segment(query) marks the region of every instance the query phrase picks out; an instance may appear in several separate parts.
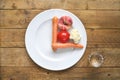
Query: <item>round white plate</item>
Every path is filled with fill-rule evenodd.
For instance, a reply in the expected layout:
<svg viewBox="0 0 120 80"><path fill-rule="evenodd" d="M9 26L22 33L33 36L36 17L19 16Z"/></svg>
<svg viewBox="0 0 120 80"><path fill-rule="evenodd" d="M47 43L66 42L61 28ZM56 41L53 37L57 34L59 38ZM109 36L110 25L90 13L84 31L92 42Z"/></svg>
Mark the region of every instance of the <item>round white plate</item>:
<svg viewBox="0 0 120 80"><path fill-rule="evenodd" d="M57 9L51 9L40 13L35 17L33 19L28 26L27 30L26 31L25 38L25 42L26 48L30 57L31 57L34 62L43 68L50 70L52 70L57 71L66 69L71 67L77 63L80 60L84 53L86 48L87 40L86 32L84 27L81 21L73 14L65 10ZM81 36L80 45L81 43L84 47L85 48L79 49L59 49L55 52L53 51L51 47L52 35L52 19L55 15L56 16L59 18L65 15L69 16L71 17L73 21L73 25L72 26L77 29L78 29Z"/></svg>

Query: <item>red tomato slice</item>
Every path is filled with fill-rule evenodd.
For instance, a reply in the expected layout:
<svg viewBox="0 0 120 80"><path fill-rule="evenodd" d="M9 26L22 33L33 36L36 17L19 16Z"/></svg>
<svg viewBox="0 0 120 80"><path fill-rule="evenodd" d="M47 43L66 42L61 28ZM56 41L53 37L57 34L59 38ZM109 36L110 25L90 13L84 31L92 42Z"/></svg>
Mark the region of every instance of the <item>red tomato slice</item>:
<svg viewBox="0 0 120 80"><path fill-rule="evenodd" d="M69 39L70 34L68 33L70 32L66 31L66 29L63 29L59 32L58 33L57 38L58 36L58 41L60 41L62 43L66 43Z"/></svg>

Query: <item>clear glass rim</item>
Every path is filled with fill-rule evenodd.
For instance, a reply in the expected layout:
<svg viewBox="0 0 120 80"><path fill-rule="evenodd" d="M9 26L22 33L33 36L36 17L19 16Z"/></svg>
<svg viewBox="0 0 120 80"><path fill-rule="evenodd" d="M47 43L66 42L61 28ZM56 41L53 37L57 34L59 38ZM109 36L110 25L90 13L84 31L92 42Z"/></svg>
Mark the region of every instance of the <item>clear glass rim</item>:
<svg viewBox="0 0 120 80"><path fill-rule="evenodd" d="M92 52L88 57L89 62L91 65L91 58L94 54L94 57L96 55L100 57L101 58L100 67L102 63L103 63L104 59L103 55L99 52ZM93 65L92 64L92 66L93 66ZM94 65L94 67L95 67L95 66ZM98 65L98 67L99 67L99 66Z"/></svg>

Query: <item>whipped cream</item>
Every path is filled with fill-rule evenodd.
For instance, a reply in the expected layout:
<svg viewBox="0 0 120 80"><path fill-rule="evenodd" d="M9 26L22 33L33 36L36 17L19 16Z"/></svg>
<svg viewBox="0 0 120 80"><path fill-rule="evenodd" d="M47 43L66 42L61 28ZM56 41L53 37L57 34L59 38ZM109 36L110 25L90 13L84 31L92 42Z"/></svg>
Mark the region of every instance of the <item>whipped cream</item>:
<svg viewBox="0 0 120 80"><path fill-rule="evenodd" d="M70 32L70 40L71 38L74 42L75 43L77 44L77 42L78 44L81 38L80 34L77 29L72 29Z"/></svg>

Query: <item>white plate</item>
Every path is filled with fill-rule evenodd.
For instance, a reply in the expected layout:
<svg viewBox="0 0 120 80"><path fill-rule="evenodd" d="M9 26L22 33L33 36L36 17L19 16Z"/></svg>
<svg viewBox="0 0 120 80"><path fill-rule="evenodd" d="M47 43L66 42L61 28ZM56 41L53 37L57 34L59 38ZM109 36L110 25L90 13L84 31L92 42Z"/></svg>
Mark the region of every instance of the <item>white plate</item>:
<svg viewBox="0 0 120 80"><path fill-rule="evenodd" d="M34 18L33 19L28 26L25 36L25 42L26 48L30 57L31 57L34 62L43 68L50 70L52 70L57 71L66 69L71 67L77 63L80 60L84 53L86 48L87 40L86 32L84 27L81 21L73 14L65 10L57 9L51 9L40 13ZM82 38L81 39L80 44L84 45L84 48L80 49L60 49L56 52L53 52L52 47L51 49L52 32L52 19L55 15L56 16L59 18L64 15L66 15L71 17L73 21L73 27L79 30L79 34L80 33Z"/></svg>

